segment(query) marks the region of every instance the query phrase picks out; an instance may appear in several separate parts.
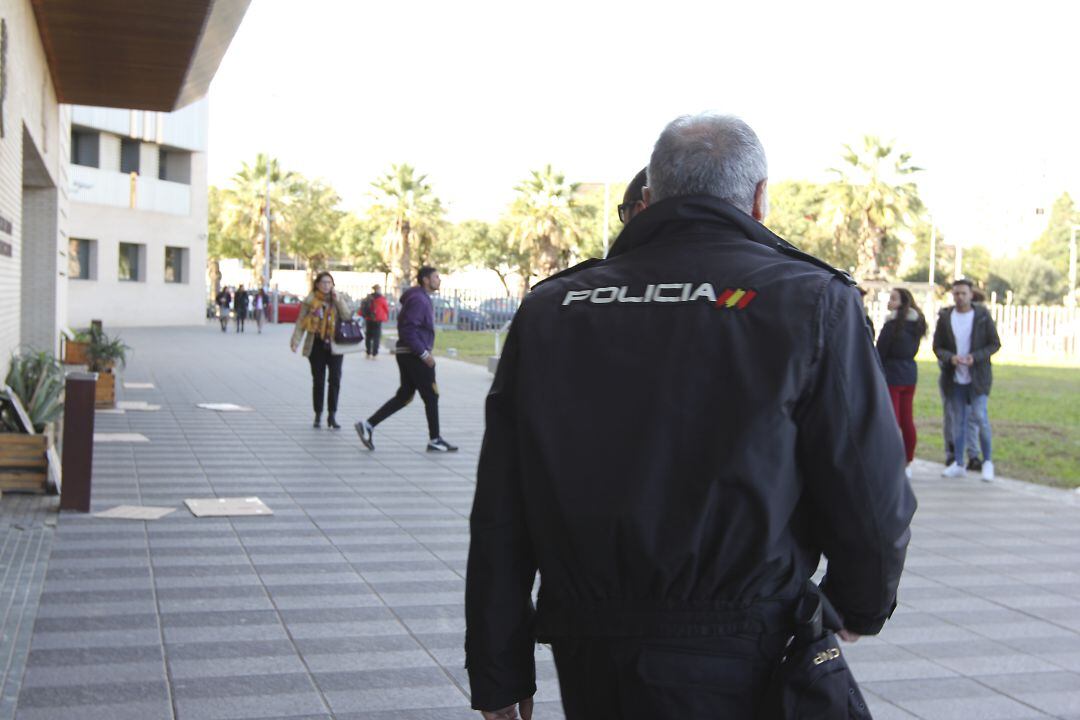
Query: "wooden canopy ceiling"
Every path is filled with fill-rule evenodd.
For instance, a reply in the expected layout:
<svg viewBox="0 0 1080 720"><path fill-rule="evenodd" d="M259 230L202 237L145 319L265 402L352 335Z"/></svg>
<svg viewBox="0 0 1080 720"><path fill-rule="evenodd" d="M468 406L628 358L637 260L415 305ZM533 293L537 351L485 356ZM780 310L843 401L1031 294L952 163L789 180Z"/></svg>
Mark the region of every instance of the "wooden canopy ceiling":
<svg viewBox="0 0 1080 720"><path fill-rule="evenodd" d="M164 111L172 111L204 95L251 0L35 0L31 0L59 101L72 104Z"/></svg>

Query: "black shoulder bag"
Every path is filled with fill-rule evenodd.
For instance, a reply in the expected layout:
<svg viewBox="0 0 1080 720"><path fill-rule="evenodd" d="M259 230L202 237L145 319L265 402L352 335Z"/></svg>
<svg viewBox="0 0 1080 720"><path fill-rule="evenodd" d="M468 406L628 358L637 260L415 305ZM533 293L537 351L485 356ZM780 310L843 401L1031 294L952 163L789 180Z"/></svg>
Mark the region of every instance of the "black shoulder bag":
<svg viewBox="0 0 1080 720"><path fill-rule="evenodd" d="M870 712L840 648L839 640L834 633L841 625L838 615L816 585L809 581L807 590L796 606L794 637L773 677L768 695L768 720L873 720Z"/></svg>

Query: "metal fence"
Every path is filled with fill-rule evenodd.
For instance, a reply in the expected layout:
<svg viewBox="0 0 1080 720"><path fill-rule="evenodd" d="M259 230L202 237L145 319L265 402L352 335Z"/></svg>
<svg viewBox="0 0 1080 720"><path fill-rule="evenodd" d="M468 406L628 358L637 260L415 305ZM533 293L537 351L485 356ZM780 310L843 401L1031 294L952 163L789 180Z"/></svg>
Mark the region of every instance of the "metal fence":
<svg viewBox="0 0 1080 720"><path fill-rule="evenodd" d="M1002 343L1002 351L1011 355L1026 356L1035 356L1073 361L1080 361L1080 309L1055 306L1023 306L992 303L986 305L994 320ZM867 304L868 313L879 331L888 314L886 303L875 301ZM932 337L938 311L947 304L938 303L924 308L930 330L928 337Z"/></svg>
<svg viewBox="0 0 1080 720"><path fill-rule="evenodd" d="M441 328L476 331L501 329L512 317L521 303L521 298L464 290L444 291L432 296L435 312L435 324ZM390 308L390 323L396 322L398 309L398 297L388 297Z"/></svg>

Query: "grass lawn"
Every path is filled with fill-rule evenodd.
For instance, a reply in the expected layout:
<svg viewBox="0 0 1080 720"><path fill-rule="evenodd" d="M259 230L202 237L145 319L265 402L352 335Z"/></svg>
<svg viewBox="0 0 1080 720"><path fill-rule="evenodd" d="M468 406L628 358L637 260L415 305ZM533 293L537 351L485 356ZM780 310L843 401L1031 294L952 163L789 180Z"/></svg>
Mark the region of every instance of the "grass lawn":
<svg viewBox="0 0 1080 720"><path fill-rule="evenodd" d="M1045 367L995 364L989 410L993 432L995 466L999 475L1061 487L1080 487L1080 368ZM916 454L921 458L943 462L942 409L937 387L938 369L935 361L919 361L919 381L914 407L917 430L919 434ZM487 358L494 353L493 332L439 331L436 335L436 353L445 356L448 348L456 349L458 359L486 366Z"/></svg>
<svg viewBox="0 0 1080 720"><path fill-rule="evenodd" d="M1080 369L1013 365L994 365L994 385L990 393L989 412L993 433L993 453L996 471L1001 475L1061 487L1080 487ZM939 372L935 361L919 361L919 379L914 410L918 439L917 456L943 463L942 411L937 382Z"/></svg>
<svg viewBox="0 0 1080 720"><path fill-rule="evenodd" d="M447 350L451 348L455 349L457 353L457 359L480 365L487 366L488 357L494 355L494 332L488 331L439 330L436 334L435 345L435 351L437 355L447 355ZM505 338L504 333L500 338L500 347Z"/></svg>

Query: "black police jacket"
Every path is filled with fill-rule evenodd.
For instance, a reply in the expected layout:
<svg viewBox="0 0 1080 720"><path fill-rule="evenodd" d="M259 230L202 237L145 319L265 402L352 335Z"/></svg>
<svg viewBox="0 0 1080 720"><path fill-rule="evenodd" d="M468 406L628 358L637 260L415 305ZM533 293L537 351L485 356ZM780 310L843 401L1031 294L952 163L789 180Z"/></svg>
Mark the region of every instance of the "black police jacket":
<svg viewBox="0 0 1080 720"><path fill-rule="evenodd" d="M647 208L625 228L608 259L584 264L540 283L526 298L513 321L486 405L486 425L472 513L466 589L466 653L474 708L491 710L508 705L534 693L533 642L566 636L721 634L760 630L758 609L797 598L824 553L829 562L823 589L854 633L876 634L893 609L916 502L904 474L905 453L859 296L847 276L799 252L739 210L713 197L672 198ZM537 569L541 580L535 612L531 592Z"/></svg>

